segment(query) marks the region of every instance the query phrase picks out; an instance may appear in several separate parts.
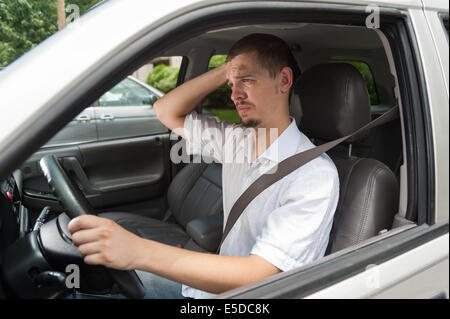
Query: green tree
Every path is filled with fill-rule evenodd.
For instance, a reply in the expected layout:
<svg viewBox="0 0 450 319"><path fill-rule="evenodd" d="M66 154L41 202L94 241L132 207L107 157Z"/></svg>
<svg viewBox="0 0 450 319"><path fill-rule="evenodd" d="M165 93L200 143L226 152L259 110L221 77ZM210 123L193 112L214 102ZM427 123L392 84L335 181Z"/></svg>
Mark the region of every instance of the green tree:
<svg viewBox="0 0 450 319"><path fill-rule="evenodd" d="M42 41L57 31L56 20L56 1L40 1L18 0L0 0L0 66L6 66L18 57L32 48L38 43Z"/></svg>
<svg viewBox="0 0 450 319"><path fill-rule="evenodd" d="M58 30L57 25L57 13L56 0L0 0L0 66L6 66L26 52L50 36ZM75 4L79 6L80 10L80 14L84 13L87 9L101 1L99 0L65 0L66 6L70 4Z"/></svg>
<svg viewBox="0 0 450 319"><path fill-rule="evenodd" d="M179 68L162 64L158 64L149 74L147 78L147 83L165 93L167 93L175 88L177 81L179 72Z"/></svg>

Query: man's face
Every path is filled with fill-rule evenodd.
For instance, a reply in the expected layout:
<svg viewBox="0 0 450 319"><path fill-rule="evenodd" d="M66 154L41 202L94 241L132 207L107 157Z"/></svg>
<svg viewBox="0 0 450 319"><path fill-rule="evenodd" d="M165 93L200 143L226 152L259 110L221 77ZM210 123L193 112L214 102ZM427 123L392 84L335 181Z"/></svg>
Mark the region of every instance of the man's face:
<svg viewBox="0 0 450 319"><path fill-rule="evenodd" d="M277 78L272 78L267 70L261 67L257 62L257 58L253 52L246 54L242 54L237 56L227 63L227 83L230 87L232 91L231 98L235 105L244 126L251 127L267 127L266 125L274 116L274 112L277 112L280 102L280 95L278 91Z"/></svg>

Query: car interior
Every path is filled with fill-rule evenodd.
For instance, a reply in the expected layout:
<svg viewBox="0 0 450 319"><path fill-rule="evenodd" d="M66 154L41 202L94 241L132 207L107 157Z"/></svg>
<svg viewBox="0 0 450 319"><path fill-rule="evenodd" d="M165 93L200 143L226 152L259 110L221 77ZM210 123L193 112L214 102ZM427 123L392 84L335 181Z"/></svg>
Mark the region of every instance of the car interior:
<svg viewBox="0 0 450 319"><path fill-rule="evenodd" d="M170 159L171 147L180 140L167 133L148 136L140 136L77 144L42 148L33 154L2 186L12 197L1 201L2 210L12 210L10 221L4 216L1 223L2 256L7 256L8 247L36 227L46 209L45 226L64 228L61 213L67 211L67 205L53 191L54 186L45 175L45 169L65 172L73 187L87 202L78 207L112 220L140 236L171 245L208 253L216 253L222 234L223 226L221 164L203 162L190 157L188 163L173 163ZM291 95L291 113L299 127L317 146L351 133L399 104L399 99L396 95L396 79L386 46L379 31L357 26L310 23L285 23L226 27L212 30L168 48L163 56L184 56L178 79L178 85L206 71L211 56L226 53L235 41L250 33L270 33L280 37L288 43L302 72ZM340 183L340 196L326 256L359 244L397 227L413 225L415 221L405 218L407 198L406 185L404 131L401 117L349 140L327 152L338 168ZM5 270L8 258L3 258L3 290L6 295L27 296L34 294L48 298L65 295L54 285L46 290L41 274L45 267L37 266L27 273L34 278L31 284L20 278L25 269ZM110 293L112 284L99 267L91 267L92 276L85 278L82 286L86 293ZM358 69L347 61L352 61L366 64L372 75L377 104L372 104L367 84ZM61 256L56 253L46 255L53 270L61 271ZM80 262L76 253L66 253L65 258ZM50 238L42 238L42 244L52 245ZM42 289L29 288L34 283ZM202 112L202 104L196 110ZM67 230L61 230L69 237Z"/></svg>

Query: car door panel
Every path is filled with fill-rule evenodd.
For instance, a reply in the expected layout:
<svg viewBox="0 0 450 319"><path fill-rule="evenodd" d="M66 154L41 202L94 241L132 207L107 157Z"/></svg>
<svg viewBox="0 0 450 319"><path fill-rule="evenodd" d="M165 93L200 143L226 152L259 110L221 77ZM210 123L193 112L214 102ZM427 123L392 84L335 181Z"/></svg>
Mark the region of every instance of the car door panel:
<svg viewBox="0 0 450 319"><path fill-rule="evenodd" d="M89 201L97 211L118 211L133 211L133 209L126 209L128 205L135 207L138 203L142 203L141 207L147 207L148 215L155 218L161 218L165 210L165 193L168 185L170 170L166 166L168 162L166 149L169 142L168 134L102 142L81 144L77 146L43 149L33 154L21 168L24 173L24 193L27 204L37 210L49 204L55 210L63 209L57 203L48 186L46 181L39 168L39 159L46 155L52 154L58 157L64 168L85 194Z"/></svg>
<svg viewBox="0 0 450 319"><path fill-rule="evenodd" d="M94 109L93 107L86 108L53 137L46 143L44 147L54 147L64 145L69 145L73 144L93 142L97 141L97 131L95 115Z"/></svg>
<svg viewBox="0 0 450 319"><path fill-rule="evenodd" d="M164 143L168 141L168 136L158 135L156 136L142 137L110 141L81 145L79 146L83 159L83 163L77 163L85 175L84 180L89 186L88 190L95 194L95 193L104 195L111 192L121 192L123 197L132 198L136 201L140 196L131 195L140 188L146 189L149 193L145 196L155 197L162 196L164 191L164 187L168 180L165 173L165 164ZM111 201L106 201L104 206L108 206L119 201L111 198Z"/></svg>
<svg viewBox="0 0 450 319"><path fill-rule="evenodd" d="M109 106L95 107L96 120L97 124L99 141L136 136L141 136L164 133L168 133L168 130L157 118L151 105L146 105L144 106Z"/></svg>

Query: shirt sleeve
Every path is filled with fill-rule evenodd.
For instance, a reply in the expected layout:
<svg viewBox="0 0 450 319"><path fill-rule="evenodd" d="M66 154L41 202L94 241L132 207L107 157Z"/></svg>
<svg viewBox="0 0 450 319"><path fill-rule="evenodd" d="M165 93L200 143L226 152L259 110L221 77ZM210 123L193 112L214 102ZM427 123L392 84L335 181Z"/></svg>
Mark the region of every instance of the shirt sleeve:
<svg viewBox="0 0 450 319"><path fill-rule="evenodd" d="M284 190L280 192L279 207L270 213L250 253L260 256L281 270L287 271L312 262L325 254L333 219L339 196L339 178L335 167L333 163L329 168L316 169L311 165L307 164L301 168L305 171L297 175L302 177L291 179L283 186Z"/></svg>
<svg viewBox="0 0 450 319"><path fill-rule="evenodd" d="M185 117L184 126L184 134L186 142L187 152L188 155L199 155L208 158L212 158L221 163L223 163L224 153L224 149L226 129L232 127L232 124L226 121L217 122L216 120L197 113L196 111L193 111Z"/></svg>

